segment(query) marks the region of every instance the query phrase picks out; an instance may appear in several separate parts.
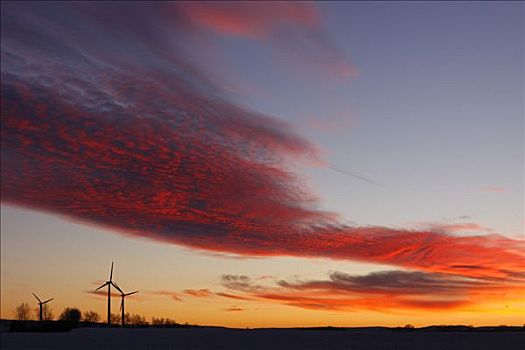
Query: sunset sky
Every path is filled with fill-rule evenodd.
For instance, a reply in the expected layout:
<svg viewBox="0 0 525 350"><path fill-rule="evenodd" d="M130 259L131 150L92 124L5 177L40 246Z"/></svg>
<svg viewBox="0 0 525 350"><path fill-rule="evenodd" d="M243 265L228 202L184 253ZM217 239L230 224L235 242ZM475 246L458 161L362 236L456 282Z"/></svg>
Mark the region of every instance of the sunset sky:
<svg viewBox="0 0 525 350"><path fill-rule="evenodd" d="M49 304L57 316L66 306L95 311L106 319L106 298L92 292L109 277L110 262L115 261L114 279L125 291L140 290L126 301L127 311L148 317L170 317L179 322L240 327L415 325L443 324L520 325L525 323L524 151L524 4L520 2L263 2L91 3L1 2L1 318L12 318L14 307L24 301L38 307L31 293L55 299ZM111 308L117 313L120 299L115 297Z"/></svg>

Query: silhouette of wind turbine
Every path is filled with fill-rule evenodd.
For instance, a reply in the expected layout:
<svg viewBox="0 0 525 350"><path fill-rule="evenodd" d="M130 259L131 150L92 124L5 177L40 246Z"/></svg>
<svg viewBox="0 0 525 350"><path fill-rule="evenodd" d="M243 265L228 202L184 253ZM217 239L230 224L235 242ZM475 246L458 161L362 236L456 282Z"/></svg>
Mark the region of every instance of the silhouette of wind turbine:
<svg viewBox="0 0 525 350"><path fill-rule="evenodd" d="M112 285L122 294L123 294L122 290L112 281L113 267L113 263L112 261L110 275L110 279L107 281L102 285L95 290L96 291L97 291L106 286L108 287L108 299L107 304L108 310L107 323L109 327L111 324L111 285Z"/></svg>
<svg viewBox="0 0 525 350"><path fill-rule="evenodd" d="M122 293L122 290L121 293L121 303L120 307L121 313L121 323L123 327L125 324L125 313L124 309L125 303L125 297L128 296L129 296L139 292L137 291L136 291L128 293Z"/></svg>
<svg viewBox="0 0 525 350"><path fill-rule="evenodd" d="M39 320L42 321L43 319L43 305L53 300L55 298L51 298L47 300L42 302L40 298L33 292L33 296L38 300L39 308Z"/></svg>

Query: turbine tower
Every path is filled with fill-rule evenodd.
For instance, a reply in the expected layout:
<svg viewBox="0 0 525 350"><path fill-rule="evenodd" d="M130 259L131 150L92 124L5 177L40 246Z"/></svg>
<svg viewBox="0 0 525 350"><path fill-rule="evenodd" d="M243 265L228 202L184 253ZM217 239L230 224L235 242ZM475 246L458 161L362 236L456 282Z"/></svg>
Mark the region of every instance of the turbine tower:
<svg viewBox="0 0 525 350"><path fill-rule="evenodd" d="M121 291L121 303L120 307L121 311L121 323L123 327L125 324L125 313L124 309L125 303L124 305L125 299L126 298L124 297L129 296L139 292L137 291L133 291L135 292L126 293L122 293Z"/></svg>
<svg viewBox="0 0 525 350"><path fill-rule="evenodd" d="M39 308L39 320L42 321L43 319L43 305L53 300L55 298L51 298L47 300L42 302L40 298L33 292L33 296L38 300Z"/></svg>
<svg viewBox="0 0 525 350"><path fill-rule="evenodd" d="M109 280L95 290L96 291L97 291L106 286L108 287L108 294L107 292L108 297L107 306L108 308L107 323L109 327L111 324L111 285L112 285L122 294L123 294L122 290L112 281L113 267L113 263L112 261Z"/></svg>

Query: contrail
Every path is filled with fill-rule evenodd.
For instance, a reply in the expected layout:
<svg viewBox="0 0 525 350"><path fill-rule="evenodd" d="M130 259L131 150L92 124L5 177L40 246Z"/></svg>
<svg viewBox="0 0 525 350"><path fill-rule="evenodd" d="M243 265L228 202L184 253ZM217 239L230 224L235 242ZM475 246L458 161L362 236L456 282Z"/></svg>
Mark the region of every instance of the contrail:
<svg viewBox="0 0 525 350"><path fill-rule="evenodd" d="M340 173L360 180L374 185L379 187L386 188L383 184L377 182L363 175L350 170L344 168L334 164L329 164L328 168Z"/></svg>

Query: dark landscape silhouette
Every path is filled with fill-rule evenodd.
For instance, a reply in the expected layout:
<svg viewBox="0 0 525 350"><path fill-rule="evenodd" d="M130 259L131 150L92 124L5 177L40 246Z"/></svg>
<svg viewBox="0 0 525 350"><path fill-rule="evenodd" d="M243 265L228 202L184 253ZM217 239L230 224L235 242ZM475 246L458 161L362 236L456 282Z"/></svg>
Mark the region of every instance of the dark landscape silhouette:
<svg viewBox="0 0 525 350"><path fill-rule="evenodd" d="M10 322L11 333L1 333L2 349L123 349L202 349L287 349L316 349L320 350L335 349L421 349L433 350L444 349L450 350L487 349L495 350L508 349L520 349L525 340L525 328L501 326L495 327L447 326L433 326L417 328L407 327L353 327L267 328L241 329L166 323L162 325L149 324L120 326L101 323L87 323L81 322L75 327L70 323L59 321L46 321L42 323L34 321L1 321Z"/></svg>

